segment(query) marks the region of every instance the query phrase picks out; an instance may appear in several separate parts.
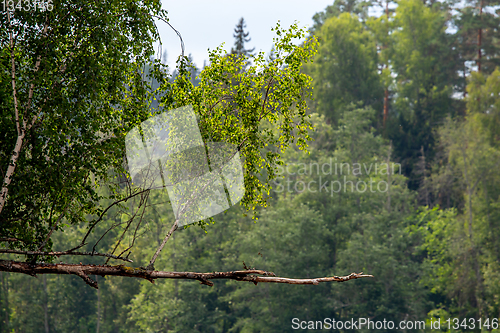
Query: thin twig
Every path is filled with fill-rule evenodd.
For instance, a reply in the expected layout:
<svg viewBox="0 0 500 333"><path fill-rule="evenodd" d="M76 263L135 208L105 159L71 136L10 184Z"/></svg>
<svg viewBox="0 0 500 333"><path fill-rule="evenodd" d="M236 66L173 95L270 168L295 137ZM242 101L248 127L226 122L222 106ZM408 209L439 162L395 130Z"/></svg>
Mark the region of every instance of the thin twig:
<svg viewBox="0 0 500 333"><path fill-rule="evenodd" d="M69 203L67 203L66 207L59 217L53 225L50 231L43 242L38 249L38 251L43 251L44 248L51 236L57 226L61 220L64 216L66 212L69 207Z"/></svg>
<svg viewBox="0 0 500 333"><path fill-rule="evenodd" d="M111 252L113 255L120 244L133 221L134 219L137 215L140 209L144 204L145 207L150 192L146 192L144 197L141 193L141 199L138 206L136 211L134 214L129 220L120 238L116 244L112 252ZM139 226L141 222L144 215L145 208L144 206L140 221L139 222L137 227ZM95 251L96 243L93 248L93 251ZM108 263L109 259L106 261L106 265Z"/></svg>
<svg viewBox="0 0 500 333"><path fill-rule="evenodd" d="M161 244L156 251L147 267L147 269L153 271L154 269L154 264L159 254L173 233L178 227L179 219L176 219L170 230L167 234L163 240Z"/></svg>
<svg viewBox="0 0 500 333"><path fill-rule="evenodd" d="M0 238L0 242L19 242L26 243L25 241L18 238L11 237L8 237L4 238Z"/></svg>
<svg viewBox="0 0 500 333"><path fill-rule="evenodd" d="M92 230L97 224L99 222L100 222L109 209L121 202L126 201L131 198L143 193L147 191L149 191L149 189L145 189L134 193L133 193L126 197L121 199L114 202L106 208L92 224L86 234L82 240L80 245L76 248L82 247L90 234Z"/></svg>
<svg viewBox="0 0 500 333"><path fill-rule="evenodd" d="M137 238L137 233L141 224L143 220L144 216L147 206L147 199L146 197L146 202L144 205L142 213L138 223L137 224L133 235L131 244L118 255L121 256L123 255L133 247ZM109 261L109 258L106 262L106 265ZM148 191L147 196L149 196L149 192Z"/></svg>
<svg viewBox="0 0 500 333"><path fill-rule="evenodd" d="M184 43L181 35L168 21L161 17L159 17L155 15L150 15L153 17L158 19L162 21L168 25L169 25L172 30L177 34L180 40L181 44L181 52L182 50L181 56L184 57L184 53L185 49Z"/></svg>
<svg viewBox="0 0 500 333"><path fill-rule="evenodd" d="M25 255L46 255L59 257L65 255L74 255L97 256L101 256L129 262L133 262L132 260L111 254L104 253L90 252L84 252L62 251L54 251L50 252L34 251L26 251L6 249L0 249L0 253L5 253Z"/></svg>

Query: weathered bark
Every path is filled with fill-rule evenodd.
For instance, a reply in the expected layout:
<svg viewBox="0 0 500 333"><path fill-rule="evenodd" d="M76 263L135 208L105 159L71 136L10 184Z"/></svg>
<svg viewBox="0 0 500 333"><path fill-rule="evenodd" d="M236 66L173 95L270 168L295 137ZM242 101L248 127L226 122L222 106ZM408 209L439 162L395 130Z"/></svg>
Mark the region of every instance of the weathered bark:
<svg viewBox="0 0 500 333"><path fill-rule="evenodd" d="M14 109L17 135L16 143L13 150L7 170L4 177L0 194L0 213L1 213L7 201L8 193L8 188L12 180L22 148L24 139L27 131L29 131L36 121L38 116L33 116L31 123L27 122L28 114L32 102L34 89L34 82L31 83L28 93L28 99L22 119L22 125L19 111L20 107L17 97L15 56L14 55L14 41L12 29L12 25L10 17L10 13L8 13L9 29L9 34L11 57L11 81L13 92ZM39 53L34 68L34 73L36 74L40 68L41 56ZM47 32L48 23L46 23L42 33L45 36Z"/></svg>
<svg viewBox="0 0 500 333"><path fill-rule="evenodd" d="M154 280L163 278L197 280L202 284L213 286L212 280L217 279L226 279L251 282L255 284L260 283L310 284L317 285L321 282L344 282L349 280L374 276L361 273L352 273L347 276L338 276L308 279L294 279L290 278L276 277L274 273L261 270L252 269L240 271L218 272L209 273L183 272L151 271L144 268L135 268L122 265L111 266L107 265L62 264L48 264L40 263L34 264L23 262L0 260L0 271L22 273L34 276L38 274L60 274L75 275L81 277L86 283L95 288L98 288L97 282L90 278L90 275L111 276L118 276L142 278L154 283Z"/></svg>

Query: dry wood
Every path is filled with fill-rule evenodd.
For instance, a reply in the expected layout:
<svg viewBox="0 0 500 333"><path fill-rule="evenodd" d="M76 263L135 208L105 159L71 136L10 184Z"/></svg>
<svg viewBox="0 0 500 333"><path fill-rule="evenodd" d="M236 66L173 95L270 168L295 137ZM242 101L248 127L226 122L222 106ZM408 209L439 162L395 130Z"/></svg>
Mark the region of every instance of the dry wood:
<svg viewBox="0 0 500 333"><path fill-rule="evenodd" d="M212 280L217 279L226 279L251 282L255 284L260 283L310 284L317 285L321 282L343 282L355 279L374 276L361 273L352 273L346 276L338 276L308 279L299 279L276 277L274 273L261 270L252 269L246 270L222 272L203 273L191 272L173 272L148 270L144 268L137 268L120 265L113 266L107 265L62 264L46 264L42 263L32 264L23 262L0 260L0 271L22 273L34 276L38 274L61 274L76 275L82 278L86 283L95 288L98 288L97 282L89 277L92 275L109 276L120 276L142 278L154 283L154 280L163 278L172 279L177 279L198 280L202 284L213 286Z"/></svg>

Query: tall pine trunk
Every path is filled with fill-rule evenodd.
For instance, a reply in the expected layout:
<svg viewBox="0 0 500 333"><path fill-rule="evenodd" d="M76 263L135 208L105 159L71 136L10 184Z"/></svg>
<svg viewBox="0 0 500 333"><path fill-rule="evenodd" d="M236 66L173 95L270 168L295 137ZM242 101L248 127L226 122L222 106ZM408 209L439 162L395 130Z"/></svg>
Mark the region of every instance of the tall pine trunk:
<svg viewBox="0 0 500 333"><path fill-rule="evenodd" d="M388 91L388 87L386 87L384 93L384 97L383 116L383 124L384 130L386 127L386 123L388 116L388 95L389 95ZM387 24L389 20L389 15L388 4L389 0L387 0L386 3L386 8ZM387 62L385 65L385 68L387 68ZM385 45L385 49L387 46L388 45Z"/></svg>
<svg viewBox="0 0 500 333"><path fill-rule="evenodd" d="M483 0L481 0L480 3L480 8L479 15L480 25L478 33L478 40L477 44L478 48L478 58L477 60L478 72L481 72L481 61L482 55L481 51L482 41L482 18L483 4Z"/></svg>

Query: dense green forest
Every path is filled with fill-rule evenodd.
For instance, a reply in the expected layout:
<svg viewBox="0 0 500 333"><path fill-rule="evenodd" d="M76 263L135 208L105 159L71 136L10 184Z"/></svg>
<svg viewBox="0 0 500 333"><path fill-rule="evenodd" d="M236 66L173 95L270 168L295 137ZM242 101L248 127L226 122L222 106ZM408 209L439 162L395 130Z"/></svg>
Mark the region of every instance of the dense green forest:
<svg viewBox="0 0 500 333"><path fill-rule="evenodd" d="M454 2L407 0L381 2L338 0L314 17L314 26L307 32L320 42L313 62L303 65L303 73L312 76L312 97L306 102L312 128L306 150L299 142L283 153L284 165L278 165L266 203L249 213L244 205L235 205L202 228L195 225L176 231L154 265L157 270L207 272L253 267L288 277L307 278L365 272L374 278L316 285L258 284L218 279L212 288L193 281L165 279L151 282L127 277L96 277L100 289L89 288L80 277L43 274L35 278L28 275L0 272L0 332L294 332L293 319L318 322L328 317L350 322L351 318L368 318L373 321L425 321L429 333L431 320L441 319L441 332L495 332L500 314L500 139L500 2L493 0ZM174 216L168 205L156 205L144 212L148 230L136 239L130 257L136 263L147 262L171 226ZM87 231L84 222L79 222L54 235L52 249L78 242ZM235 32L236 42L229 53L243 58L243 70L251 65L250 50L245 48L249 38L241 20ZM116 242L122 227L112 229L99 245L103 252L122 251L127 246ZM118 218L111 213L90 237L95 241ZM191 67L192 85L203 85L203 69ZM444 324L448 318L460 318L461 325L449 330ZM484 325L471 327L469 318L481 319ZM7 91L8 78L2 81L0 96ZM182 75L182 70L171 74L170 81ZM103 260L92 256L92 262L102 264ZM62 257L56 261L81 261ZM92 251L92 241L83 250Z"/></svg>

